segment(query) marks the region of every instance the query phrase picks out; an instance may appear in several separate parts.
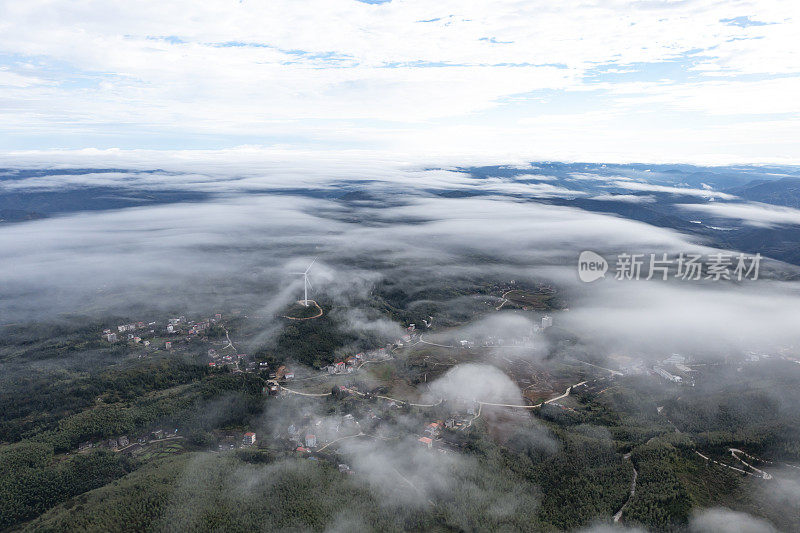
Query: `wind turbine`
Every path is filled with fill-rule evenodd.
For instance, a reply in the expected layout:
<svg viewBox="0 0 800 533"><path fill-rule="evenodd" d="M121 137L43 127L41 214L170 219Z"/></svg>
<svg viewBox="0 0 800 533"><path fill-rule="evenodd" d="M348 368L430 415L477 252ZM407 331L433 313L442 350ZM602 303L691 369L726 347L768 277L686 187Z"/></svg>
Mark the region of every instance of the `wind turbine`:
<svg viewBox="0 0 800 533"><path fill-rule="evenodd" d="M304 281L304 299L302 300L302 304L307 307L308 305L308 300L307 296L308 292L308 288L312 285L311 284L308 277L308 273L311 268L316 260L316 257L315 257L305 271L301 273L297 272L294 274L303 275Z"/></svg>

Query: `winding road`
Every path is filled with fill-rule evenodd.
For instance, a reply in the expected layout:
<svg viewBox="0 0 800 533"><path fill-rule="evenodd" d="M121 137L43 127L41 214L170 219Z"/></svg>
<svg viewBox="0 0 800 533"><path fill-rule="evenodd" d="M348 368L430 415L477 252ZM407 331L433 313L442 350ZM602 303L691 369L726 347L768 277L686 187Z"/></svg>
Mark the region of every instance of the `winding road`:
<svg viewBox="0 0 800 533"><path fill-rule="evenodd" d="M506 404L489 402L476 400L479 406L488 406L531 409L541 407L542 405L551 403L569 396L573 388L587 383L587 381L583 381L568 387L564 393L556 397L544 401L534 405ZM444 400L442 397L437 403L427 404L415 403L405 400L379 395L374 396L380 399L410 405L408 406L417 407L430 408L438 406L442 404ZM330 396L332 392L322 393L309 393L293 390L279 385L281 389L293 394L310 397L323 397ZM345 388L348 392L362 396L368 395L355 389Z"/></svg>
<svg viewBox="0 0 800 533"><path fill-rule="evenodd" d="M728 448L732 456L746 466L752 470L759 473L763 479L772 479L772 475L764 471L757 468L743 460L738 454L741 454L749 458L754 460L758 460L757 458L752 456L741 450L734 448Z"/></svg>
<svg viewBox="0 0 800 533"><path fill-rule="evenodd" d="M564 393L558 396L533 405L504 404L481 401L476 401L481 405L516 408L531 409L543 406L542 405L551 403L569 396L573 388L587 383L587 381L583 381L573 385L569 386Z"/></svg>

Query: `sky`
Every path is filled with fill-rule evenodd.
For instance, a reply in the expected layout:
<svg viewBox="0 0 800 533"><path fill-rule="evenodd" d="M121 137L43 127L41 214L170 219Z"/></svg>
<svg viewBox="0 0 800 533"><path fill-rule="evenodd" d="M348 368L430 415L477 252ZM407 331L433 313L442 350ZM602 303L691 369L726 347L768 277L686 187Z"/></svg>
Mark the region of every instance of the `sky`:
<svg viewBox="0 0 800 533"><path fill-rule="evenodd" d="M406 155L410 158L437 156L527 157L537 159L719 163L800 162L800 61L796 37L800 32L800 3L790 0L728 1L709 0L567 1L372 0L151 2L34 0L23 2L1 0L0 5L0 150L8 152L59 149L224 149L244 146L313 151L363 150Z"/></svg>

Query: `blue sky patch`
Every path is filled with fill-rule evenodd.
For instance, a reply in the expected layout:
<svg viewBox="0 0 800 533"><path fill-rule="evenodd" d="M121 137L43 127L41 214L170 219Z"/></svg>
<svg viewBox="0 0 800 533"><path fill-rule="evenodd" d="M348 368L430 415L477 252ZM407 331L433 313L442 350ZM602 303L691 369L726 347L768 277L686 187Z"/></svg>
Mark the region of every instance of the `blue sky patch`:
<svg viewBox="0 0 800 533"><path fill-rule="evenodd" d="M764 26L772 23L769 23L753 20L746 16L741 16L737 17L725 19L722 19L719 21L728 24L726 25L734 26L738 26L744 28L754 26Z"/></svg>

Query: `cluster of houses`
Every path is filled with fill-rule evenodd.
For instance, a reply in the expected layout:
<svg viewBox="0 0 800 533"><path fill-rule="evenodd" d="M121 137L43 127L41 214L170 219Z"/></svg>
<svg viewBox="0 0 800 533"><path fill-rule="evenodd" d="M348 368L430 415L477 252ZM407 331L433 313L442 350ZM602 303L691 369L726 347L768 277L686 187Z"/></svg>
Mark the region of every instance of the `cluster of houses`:
<svg viewBox="0 0 800 533"><path fill-rule="evenodd" d="M358 354L355 356L350 356L343 361L339 361L327 366L326 369L329 374L345 374L352 373L355 369L363 356L363 354Z"/></svg>
<svg viewBox="0 0 800 533"><path fill-rule="evenodd" d="M348 374L352 372L365 362L391 360L391 350L395 347L402 347L407 343L417 337L416 328L415 324L410 324L406 329L407 333L393 343L389 343L384 347L362 352L345 358L324 368L330 375L339 374Z"/></svg>
<svg viewBox="0 0 800 533"><path fill-rule="evenodd" d="M432 448L434 439L440 436L443 425L443 421L435 421L427 424L424 430L425 435L419 438L417 441L428 448ZM451 418L448 422L453 422Z"/></svg>
<svg viewBox="0 0 800 533"><path fill-rule="evenodd" d="M389 354L390 346L356 354L348 357L341 361L335 362L324 369L330 374L347 374L351 373L363 363L369 361L382 361L392 359Z"/></svg>
<svg viewBox="0 0 800 533"><path fill-rule="evenodd" d="M166 328L166 334L177 334L183 332L187 334L187 340L202 333L209 329L211 325L221 320L222 315L218 313L212 318L208 318L195 322L187 321L186 316L181 316L169 319Z"/></svg>
<svg viewBox="0 0 800 533"><path fill-rule="evenodd" d="M206 319L199 322L193 324L189 324L189 327L187 333L190 336L198 335L204 332L209 329L212 323L217 321L214 319Z"/></svg>
<svg viewBox="0 0 800 533"><path fill-rule="evenodd" d="M351 412L340 416L319 417L308 415L298 422L291 422L286 431L276 436L277 439L285 439L290 449L311 459L332 459L327 455L317 455L316 452L324 452L328 445L341 439L359 435L371 434L375 431L374 426L381 424L381 418L371 407L359 422ZM440 420L427 421L421 430L422 435L417 437L419 444L442 454L461 446L458 430L467 428L476 412L477 406L476 401L458 400L453 405L450 415ZM354 473L347 464L338 464L339 471L345 474ZM342 387L344 391L353 392L353 389ZM388 408L394 407L394 402L388 402Z"/></svg>
<svg viewBox="0 0 800 533"><path fill-rule="evenodd" d="M103 334L103 339L110 343L115 343L122 339L126 339L138 344L143 342L145 346L149 346L150 341L143 341L141 333L137 335L135 332L149 329L148 333L153 334L154 330L155 322L146 323L142 322L118 325L116 333L110 329L104 329Z"/></svg>
<svg viewBox="0 0 800 533"><path fill-rule="evenodd" d="M346 414L340 417L317 418L307 417L299 424L292 423L288 426L286 435L293 448L298 452L307 453L344 436L355 435L361 432L359 423L352 414ZM378 418L374 413L370 413L371 418Z"/></svg>
<svg viewBox="0 0 800 533"><path fill-rule="evenodd" d="M218 441L217 446L219 451L233 450L239 448L243 448L255 446L257 443L257 436L255 432L249 431L243 434L229 434L218 436Z"/></svg>
<svg viewBox="0 0 800 533"><path fill-rule="evenodd" d="M477 345L483 347L506 347L510 346L527 347L533 346L534 340L533 334L509 339L492 335L483 336L472 339L461 339L458 343L461 348L468 349L472 349Z"/></svg>
<svg viewBox="0 0 800 533"><path fill-rule="evenodd" d="M145 326L144 322L136 322L138 323L125 324L117 326L118 332L120 333L127 332L131 332L135 331L139 329L143 329ZM155 322L151 322L147 325L151 326L155 325Z"/></svg>
<svg viewBox="0 0 800 533"><path fill-rule="evenodd" d="M208 350L209 366L214 367L227 365L237 369L243 367L246 363L247 354L220 355L215 349L212 348ZM242 362L240 367L240 361Z"/></svg>
<svg viewBox="0 0 800 533"><path fill-rule="evenodd" d="M263 392L271 396L277 396L280 392L280 387L277 381L286 381L294 378L294 372L284 365L279 366L276 370L270 371L267 363L262 362L258 365L262 368L260 369L268 371L268 378L267 385L263 388Z"/></svg>
<svg viewBox="0 0 800 533"><path fill-rule="evenodd" d="M535 323L530 330L524 334L510 338L505 338L494 335L489 335L481 336L470 339L463 339L459 341L460 347L466 349L472 349L476 346L489 347L506 347L510 346L525 347L533 347L536 335L553 326L553 318L549 316L543 316L541 320L541 325Z"/></svg>
<svg viewBox="0 0 800 533"><path fill-rule="evenodd" d="M406 344L418 336L418 334L416 331L416 325L412 323L406 329L407 333L405 334L393 344L398 347L403 347L405 342ZM429 324L426 320L426 327L429 327ZM429 317L431 320L432 322L432 317Z"/></svg>
<svg viewBox="0 0 800 533"><path fill-rule="evenodd" d="M124 435L94 442L88 441L81 443L78 448L78 452L87 452L94 448L108 448L117 451L124 451L137 445L141 446L153 441L161 440L169 437L178 435L177 429L171 434L161 429L157 429L153 431L137 437L135 441L131 440L127 435Z"/></svg>
<svg viewBox="0 0 800 533"><path fill-rule="evenodd" d="M157 322L139 322L118 325L115 332L111 329L104 329L102 338L109 343L124 341L149 347L156 338ZM188 322L185 316L169 319L165 329L169 335L185 332L187 340L204 332L214 323L222 319L221 314L217 313L214 318L209 318L193 323ZM173 341L165 341L164 348L168 350L172 349Z"/></svg>
<svg viewBox="0 0 800 533"><path fill-rule="evenodd" d="M284 365L280 365L274 372L269 372L270 379L287 380L294 378L294 373L288 368Z"/></svg>
<svg viewBox="0 0 800 533"><path fill-rule="evenodd" d="M453 413L443 420L437 420L429 423L424 427L423 436L418 438L418 442L422 445L428 448L432 448L435 441L441 438L445 429L454 430L462 430L469 426L469 419L461 414L457 413ZM466 414L471 418L475 413L474 402L462 402L462 407L466 407Z"/></svg>

